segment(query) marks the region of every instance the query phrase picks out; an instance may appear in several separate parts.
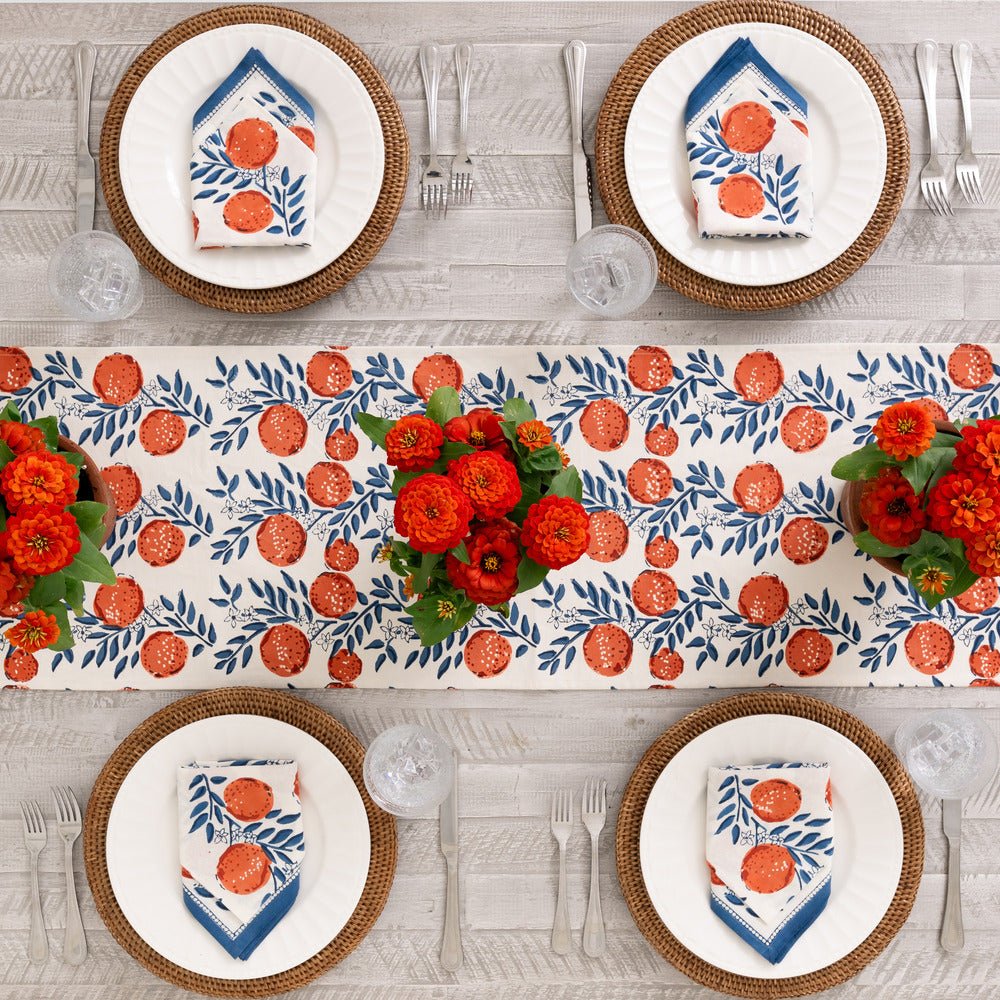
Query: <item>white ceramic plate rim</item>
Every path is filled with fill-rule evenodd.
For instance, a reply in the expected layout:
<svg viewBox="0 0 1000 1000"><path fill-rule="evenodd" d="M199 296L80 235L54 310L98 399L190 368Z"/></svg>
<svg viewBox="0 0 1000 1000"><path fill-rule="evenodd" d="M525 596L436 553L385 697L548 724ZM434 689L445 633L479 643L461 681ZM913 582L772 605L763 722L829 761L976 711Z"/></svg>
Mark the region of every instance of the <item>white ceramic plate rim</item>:
<svg viewBox="0 0 1000 1000"><path fill-rule="evenodd" d="M138 760L120 786L109 815L105 851L110 881L123 915L146 943L164 958L193 973L230 980L245 980L282 973L317 955L343 929L361 898L370 865L371 838L365 805L352 778L338 758L313 736L285 722L257 715L224 715L198 720L163 737ZM299 765L306 849L298 897L288 913L246 962L231 958L185 909L179 875L176 769L181 763L241 756L295 759Z"/></svg>
<svg viewBox="0 0 1000 1000"><path fill-rule="evenodd" d="M812 34L782 25L755 23L724 26L705 32L669 53L648 77L634 102L625 135L625 164L628 187L640 218L663 249L682 263L707 277L738 285L761 286L794 280L819 271L851 246L867 225L881 197L887 166L886 131L875 97L857 70L842 54ZM809 125L814 155L815 232L811 238L780 240L730 239L701 239L695 223L684 134L683 110L688 94L731 41L749 35L765 57L804 92L809 103Z"/></svg>
<svg viewBox="0 0 1000 1000"><path fill-rule="evenodd" d="M733 974L772 980L808 975L843 958L866 939L882 919L898 888L903 858L903 827L893 794L872 759L840 733L808 719L783 715L753 715L724 722L689 741L668 763L650 791L640 829L640 863L646 889L660 919L680 943L704 961ZM705 852L706 775L708 767L791 760L830 762L836 839L830 902L778 966L772 965L729 929L711 912ZM858 848L868 844L867 854Z"/></svg>
<svg viewBox="0 0 1000 1000"><path fill-rule="evenodd" d="M176 47L156 63L140 83L126 111L119 140L119 168L123 192L135 222L156 250L173 264L194 277L225 287L251 289L278 287L301 280L323 269L348 249L367 224L376 205L383 180L385 155L382 128L374 103L360 79L338 55L318 41L296 31L274 25L236 24L201 33ZM193 244L188 166L191 152L191 119L196 109L252 45L258 47L310 100L315 108L318 163L317 208L314 242L311 247L232 248L199 252Z"/></svg>

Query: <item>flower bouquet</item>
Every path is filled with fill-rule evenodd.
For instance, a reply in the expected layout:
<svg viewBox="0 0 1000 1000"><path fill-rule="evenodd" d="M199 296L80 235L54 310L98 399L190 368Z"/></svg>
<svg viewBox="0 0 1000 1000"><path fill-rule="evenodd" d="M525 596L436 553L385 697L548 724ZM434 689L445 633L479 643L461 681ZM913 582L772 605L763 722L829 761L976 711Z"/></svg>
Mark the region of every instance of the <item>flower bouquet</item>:
<svg viewBox="0 0 1000 1000"><path fill-rule="evenodd" d="M929 607L964 593L982 577L1000 577L1000 418L969 421L959 426L937 418L928 403L917 401L892 404L879 417L873 429L875 441L836 461L831 473L838 478L854 481L845 496L844 513L859 548L908 579Z"/></svg>
<svg viewBox="0 0 1000 1000"><path fill-rule="evenodd" d="M358 425L375 444L385 450L388 465L396 469L392 486L395 497L394 528L399 537L386 544L383 553L393 571L405 579L404 594L414 602L407 607L423 646L433 645L467 624L483 605L507 615L513 595L538 587L551 569L560 569L578 560L587 549L589 518L581 504L582 486L579 474L546 425L537 419L532 406L521 397L507 399L501 415L482 407L463 412L458 393L451 387L437 389L428 400L425 412L391 420L364 413L358 415Z"/></svg>
<svg viewBox="0 0 1000 1000"><path fill-rule="evenodd" d="M56 418L47 416L24 424L15 403L9 401L0 412L0 615L20 619L3 633L12 645L30 654L43 648L62 650L74 645L67 609L82 613L85 581L114 584L116 575L98 547L104 536L105 504L77 499L84 456L80 453L61 449Z"/></svg>

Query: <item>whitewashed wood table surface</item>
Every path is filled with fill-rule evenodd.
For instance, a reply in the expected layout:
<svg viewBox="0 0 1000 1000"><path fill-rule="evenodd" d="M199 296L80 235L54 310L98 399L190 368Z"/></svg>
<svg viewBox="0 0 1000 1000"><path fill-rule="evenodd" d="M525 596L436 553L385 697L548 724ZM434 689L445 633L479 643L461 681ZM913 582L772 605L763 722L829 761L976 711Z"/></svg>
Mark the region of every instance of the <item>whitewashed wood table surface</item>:
<svg viewBox="0 0 1000 1000"><path fill-rule="evenodd" d="M598 104L615 70L642 36L687 6L676 3L299 4L359 43L390 81L410 129L414 159L425 147L425 115L416 50L420 40L476 43L471 135L479 171L475 203L435 225L424 221L412 188L394 233L373 265L340 294L295 314L270 318L232 317L192 304L145 276L145 307L127 323L96 328L60 320L44 289L47 256L73 228L75 108L70 48L84 38L97 44L92 146L115 84L134 56L160 32L203 6L176 4L0 5L0 344L374 343L692 343L882 342L995 341L1000 304L1000 2L843 2L814 5L843 22L872 48L893 81L910 126L914 167L902 214L875 258L840 289L800 308L754 317L720 314L660 287L635 318L608 324L590 320L567 298L561 269L573 232L568 122L560 45L573 36L587 41L586 124L590 143ZM373 932L345 962L299 995L310 1000L348 996L366 1000L568 1000L572 998L692 1000L714 994L689 982L651 950L632 923L614 877L611 825L603 838L607 955L589 960L578 946L587 892L588 844L581 826L570 843L571 917L577 941L571 956L557 957L548 948L556 881L556 850L547 825L550 792L596 773L608 778L612 810L645 746L684 713L718 697L713 692L559 693L329 691L306 694L366 741L401 719L421 720L448 736L461 751L464 967L444 973L437 959L446 879L434 820L401 823L398 875L388 906ZM78 880L91 957L75 970L59 961L64 896L58 851L42 854L43 909L54 954L45 966L28 963L28 874L15 803L28 795L47 801L49 784L69 783L84 797L104 760L133 726L174 697L156 693L10 693L0 694L0 898L0 998L24 1000L167 1000L183 994L148 974L120 949L100 922L81 873ZM853 981L828 995L856 1000L1000 997L1000 781L995 781L966 807L963 886L968 945L961 955L946 955L936 944L944 899L945 847L937 804L924 799L927 834L926 873L911 919L889 948ZM922 37L974 40L976 133L988 205L938 220L920 202L915 178L928 146L912 50ZM973 708L1000 733L1000 701L992 689L818 690L818 695L860 716L886 739L907 716L945 705ZM939 107L945 151L958 153L961 109L947 48L942 56ZM455 79L447 73L442 88L442 140L449 152L456 141ZM99 204L97 226L109 228L108 215Z"/></svg>

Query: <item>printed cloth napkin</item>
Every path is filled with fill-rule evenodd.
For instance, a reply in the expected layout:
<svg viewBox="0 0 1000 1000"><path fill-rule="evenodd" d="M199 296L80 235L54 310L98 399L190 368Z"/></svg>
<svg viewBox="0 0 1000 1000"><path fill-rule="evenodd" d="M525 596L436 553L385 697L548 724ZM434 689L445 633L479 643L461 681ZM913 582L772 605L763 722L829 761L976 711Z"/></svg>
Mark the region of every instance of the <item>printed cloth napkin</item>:
<svg viewBox="0 0 1000 1000"><path fill-rule="evenodd" d="M315 150L315 114L309 101L269 63L259 50L252 48L198 110L193 119L193 151L190 167L194 240L199 249L244 246L310 245L313 239L317 161Z"/></svg>
<svg viewBox="0 0 1000 1000"><path fill-rule="evenodd" d="M806 99L763 58L747 37L734 42L693 90L686 105L685 120L687 147L697 221L701 237L807 237L813 234L812 158Z"/></svg>
<svg viewBox="0 0 1000 1000"><path fill-rule="evenodd" d="M296 762L286 760L241 760L197 762L178 768L178 785L181 874L185 906L233 958L246 959L292 907L299 890L299 873L305 850Z"/></svg>
<svg viewBox="0 0 1000 1000"><path fill-rule="evenodd" d="M834 847L834 830L829 768L825 763L786 763L709 769L708 779L706 856L710 873L711 908L722 921L772 963L778 963L823 910L829 898Z"/></svg>

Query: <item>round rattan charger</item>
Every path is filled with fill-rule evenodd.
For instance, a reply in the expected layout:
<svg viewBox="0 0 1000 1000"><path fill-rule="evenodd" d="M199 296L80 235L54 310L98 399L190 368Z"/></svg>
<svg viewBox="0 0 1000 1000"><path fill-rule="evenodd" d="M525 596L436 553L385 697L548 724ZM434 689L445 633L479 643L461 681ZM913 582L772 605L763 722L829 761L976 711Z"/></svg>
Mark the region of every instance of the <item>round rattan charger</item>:
<svg viewBox="0 0 1000 1000"><path fill-rule="evenodd" d="M826 990L851 978L883 951L904 924L912 908L923 870L924 832L920 806L907 773L889 748L869 727L850 714L823 701L793 693L766 691L738 695L713 703L686 716L652 744L633 773L623 796L616 831L616 851L619 882L636 924L655 949L681 972L700 984L734 996L764 1000L802 996ZM648 895L642 875L640 859L640 830L647 799L660 773L677 752L697 736L726 721L759 714L781 714L806 718L839 732L865 752L881 772L893 795L901 818L904 850L899 882L894 897L877 927L861 945L835 963L807 975L777 979L762 979L733 974L704 961L680 943L661 921Z"/></svg>
<svg viewBox="0 0 1000 1000"><path fill-rule="evenodd" d="M278 691L250 688L209 691L180 699L143 722L115 750L98 776L88 803L84 824L84 857L88 879L100 917L123 948L157 977L180 987L215 997L265 997L296 989L317 978L348 955L370 931L385 905L394 877L397 852L395 820L373 804L365 788L362 773L365 749L345 727L314 705ZM196 974L165 959L138 935L120 909L111 886L106 857L107 826L113 802L125 777L145 752L171 732L198 720L229 714L261 715L293 725L317 739L339 759L355 782L366 808L371 837L370 867L361 898L346 925L330 943L310 959L293 968L271 976L246 980L229 980Z"/></svg>
<svg viewBox="0 0 1000 1000"><path fill-rule="evenodd" d="M99 159L102 187L114 226L142 265L169 288L201 304L237 313L276 313L304 307L337 291L355 277L374 259L394 226L406 191L409 163L409 142L403 118L387 83L361 49L338 32L314 18L296 11L265 5L240 5L203 12L184 20L157 38L128 68L111 99L102 128ZM133 218L125 197L119 171L119 144L124 117L137 88L155 64L175 47L201 33L231 24L261 23L288 28L315 39L339 56L361 80L376 108L383 132L385 161L382 186L372 215L354 242L340 257L310 276L290 284L267 289L233 289L196 278L170 262L151 245Z"/></svg>
<svg viewBox="0 0 1000 1000"><path fill-rule="evenodd" d="M842 25L825 15L785 0L720 0L694 8L667 22L644 39L617 72L607 92L598 117L595 142L598 185L610 221L639 230L652 243L658 259L660 280L685 296L719 308L746 311L775 309L798 304L827 292L843 282L867 261L892 227L904 198L910 167L909 140L903 113L889 80L871 52ZM654 239L640 218L629 192L624 161L625 136L633 104L650 74L670 52L706 31L726 25L754 22L782 24L812 34L842 54L862 76L877 102L886 130L887 160L884 185L874 213L857 239L835 260L810 275L785 283L763 286L742 286L705 277L667 253Z"/></svg>

